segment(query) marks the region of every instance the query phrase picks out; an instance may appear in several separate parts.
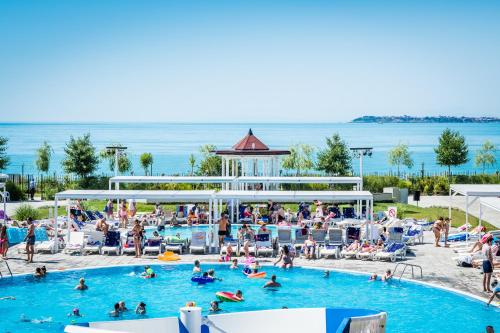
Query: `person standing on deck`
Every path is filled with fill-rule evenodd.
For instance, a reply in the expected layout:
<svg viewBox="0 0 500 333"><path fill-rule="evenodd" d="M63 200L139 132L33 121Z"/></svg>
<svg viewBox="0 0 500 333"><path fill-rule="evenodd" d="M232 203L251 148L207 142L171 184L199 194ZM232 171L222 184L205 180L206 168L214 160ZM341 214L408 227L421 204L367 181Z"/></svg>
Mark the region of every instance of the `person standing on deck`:
<svg viewBox="0 0 500 333"><path fill-rule="evenodd" d="M224 238L226 235L228 223L228 220L225 214L224 213L218 223L219 227L218 233L219 241L219 245L221 248L224 243Z"/></svg>

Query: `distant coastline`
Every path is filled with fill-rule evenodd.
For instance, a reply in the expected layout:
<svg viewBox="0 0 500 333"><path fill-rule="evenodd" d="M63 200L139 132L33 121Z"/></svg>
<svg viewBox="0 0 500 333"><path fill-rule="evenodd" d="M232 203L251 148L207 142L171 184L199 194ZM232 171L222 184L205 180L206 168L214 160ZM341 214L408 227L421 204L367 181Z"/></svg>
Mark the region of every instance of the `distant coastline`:
<svg viewBox="0 0 500 333"><path fill-rule="evenodd" d="M500 118L496 117L466 117L444 116L438 116L416 117L404 115L405 116L363 116L352 120L351 123L493 123L500 122Z"/></svg>

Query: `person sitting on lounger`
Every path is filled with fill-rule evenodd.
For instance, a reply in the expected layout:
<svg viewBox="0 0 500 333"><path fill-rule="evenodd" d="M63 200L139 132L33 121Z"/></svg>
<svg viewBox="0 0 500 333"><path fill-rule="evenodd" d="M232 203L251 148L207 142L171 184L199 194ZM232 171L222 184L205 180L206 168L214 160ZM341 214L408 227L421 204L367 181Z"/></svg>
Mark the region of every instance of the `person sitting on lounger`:
<svg viewBox="0 0 500 333"><path fill-rule="evenodd" d="M265 288L277 288L281 287L281 285L280 283L276 281L276 275L273 274L271 277L271 280L265 283L266 284L262 287Z"/></svg>
<svg viewBox="0 0 500 333"><path fill-rule="evenodd" d="M310 234L309 233L308 238L304 243L302 250L306 259L314 259L316 246L316 242L313 239L312 235Z"/></svg>
<svg viewBox="0 0 500 333"><path fill-rule="evenodd" d="M352 252L356 251L360 249L360 245L359 240L356 239L356 240L347 247L346 246L345 251Z"/></svg>
<svg viewBox="0 0 500 333"><path fill-rule="evenodd" d="M82 290L80 291L87 290L88 288L88 287L85 283L85 282L84 278L80 278L79 283L75 288L77 290Z"/></svg>

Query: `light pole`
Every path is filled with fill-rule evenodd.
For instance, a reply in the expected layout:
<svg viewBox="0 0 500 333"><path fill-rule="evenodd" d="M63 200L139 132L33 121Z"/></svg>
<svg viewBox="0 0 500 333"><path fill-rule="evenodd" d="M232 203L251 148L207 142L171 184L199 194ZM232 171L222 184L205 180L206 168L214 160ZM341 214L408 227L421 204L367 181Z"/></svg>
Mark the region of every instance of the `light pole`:
<svg viewBox="0 0 500 333"><path fill-rule="evenodd" d="M361 180L360 190L363 190L363 156L367 156L371 158L373 149L372 147L354 147L349 149L352 151L355 158L359 158L359 173Z"/></svg>

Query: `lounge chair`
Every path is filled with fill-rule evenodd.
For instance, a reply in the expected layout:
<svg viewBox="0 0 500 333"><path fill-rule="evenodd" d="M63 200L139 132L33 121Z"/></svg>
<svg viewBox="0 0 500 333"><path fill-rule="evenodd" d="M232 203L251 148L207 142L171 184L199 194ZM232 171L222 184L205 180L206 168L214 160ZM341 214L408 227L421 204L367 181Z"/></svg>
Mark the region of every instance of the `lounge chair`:
<svg viewBox="0 0 500 333"><path fill-rule="evenodd" d="M87 255L85 254L94 253L100 253L101 248L104 243L105 238L103 233L98 231L90 231L92 232L87 232L87 239L84 244L82 251L82 254Z"/></svg>
<svg viewBox="0 0 500 333"><path fill-rule="evenodd" d="M224 255L227 254L227 244L230 244L234 254L236 254L236 256L239 256L240 254L240 248L238 239L237 239L230 237L225 237L224 240L224 244L221 246L220 255Z"/></svg>
<svg viewBox="0 0 500 333"><path fill-rule="evenodd" d="M290 246L293 244L292 240L291 227L278 227L277 231L278 235L277 239L278 245L280 248L285 245Z"/></svg>
<svg viewBox="0 0 500 333"><path fill-rule="evenodd" d="M37 253L41 253L48 252L52 254L56 253L57 252L56 249L55 239L53 237L52 239L44 241L38 242L40 243L35 244L35 252Z"/></svg>
<svg viewBox="0 0 500 333"><path fill-rule="evenodd" d="M383 251L377 252L373 257L374 260L384 260L388 259L394 262L396 261L398 256L403 260L406 256L406 245L403 243L390 243L385 247Z"/></svg>
<svg viewBox="0 0 500 333"><path fill-rule="evenodd" d="M387 243L401 243L403 240L403 236L404 232L403 227L389 227L388 231L389 235L388 240L387 238Z"/></svg>
<svg viewBox="0 0 500 333"><path fill-rule="evenodd" d="M177 236L167 236L164 242L164 250L167 251L177 252L181 255L186 249L187 251L188 243L188 239L176 237Z"/></svg>
<svg viewBox="0 0 500 333"><path fill-rule="evenodd" d="M316 250L319 252L320 249L325 246L326 240L326 230L322 229L313 229L312 228L311 233L313 239L316 243ZM317 254L316 252L315 256Z"/></svg>
<svg viewBox="0 0 500 333"><path fill-rule="evenodd" d="M122 242L121 247L121 255L128 254L135 254L135 243L134 234L133 236L132 232L128 232L127 234L124 242ZM142 248L142 243L141 246L140 248Z"/></svg>
<svg viewBox="0 0 500 333"><path fill-rule="evenodd" d="M423 239L424 235L423 232L423 228L421 225L415 224L406 230L406 231L403 236L403 241L407 244L415 245L418 240L419 243L423 243Z"/></svg>
<svg viewBox="0 0 500 333"><path fill-rule="evenodd" d="M116 256L120 254L120 232L118 231L108 231L108 232L105 238L104 244L101 248L101 254L107 253L108 255L112 252L115 252Z"/></svg>
<svg viewBox="0 0 500 333"><path fill-rule="evenodd" d="M105 218L104 217L104 216L101 212L97 211L95 211L93 212L95 216L99 219Z"/></svg>
<svg viewBox="0 0 500 333"><path fill-rule="evenodd" d="M360 244L358 240L357 246L353 246L353 244L349 244L351 245L345 247L340 253L340 256L347 259L348 258L356 258L359 251L360 251L361 247L361 242Z"/></svg>
<svg viewBox="0 0 500 333"><path fill-rule="evenodd" d="M294 244L295 249L301 249L308 238L309 233L309 229L305 228L300 228L302 229L295 229L295 240L293 246Z"/></svg>
<svg viewBox="0 0 500 333"><path fill-rule="evenodd" d="M269 232L267 233L261 233L256 235L256 255L257 257L261 255L265 256L268 254L273 257L274 251L272 241L271 233Z"/></svg>
<svg viewBox="0 0 500 333"><path fill-rule="evenodd" d="M373 260L374 256L377 252L373 251L373 247L371 247L371 251L363 251L364 247L365 249L366 247L361 246L359 250L356 254L356 259L365 260Z"/></svg>
<svg viewBox="0 0 500 333"><path fill-rule="evenodd" d="M344 219L355 219L356 217L355 211L354 207L344 207L342 211L343 213L342 215Z"/></svg>
<svg viewBox="0 0 500 333"><path fill-rule="evenodd" d="M83 213L87 220L93 221L97 220L97 217L95 216L93 211L87 210L88 211L83 211Z"/></svg>
<svg viewBox="0 0 500 333"><path fill-rule="evenodd" d="M336 258L340 258L340 250L343 244L343 233L342 229L334 228L330 228L328 231L328 240L325 245L320 251L320 256L326 257L333 256Z"/></svg>
<svg viewBox="0 0 500 333"><path fill-rule="evenodd" d="M190 253L198 252L202 252L204 254L206 253L207 247L207 236L206 232L202 231L197 231L199 232L193 232L190 247Z"/></svg>
<svg viewBox="0 0 500 333"><path fill-rule="evenodd" d="M84 244L84 232L71 232L69 236L69 240L64 250L65 253L82 253L82 251Z"/></svg>
<svg viewBox="0 0 500 333"><path fill-rule="evenodd" d="M143 254L150 253L156 253L160 254L163 252L162 249L162 239L160 238L150 238L145 241L143 248ZM182 253L182 246L181 246L179 251L181 255Z"/></svg>

